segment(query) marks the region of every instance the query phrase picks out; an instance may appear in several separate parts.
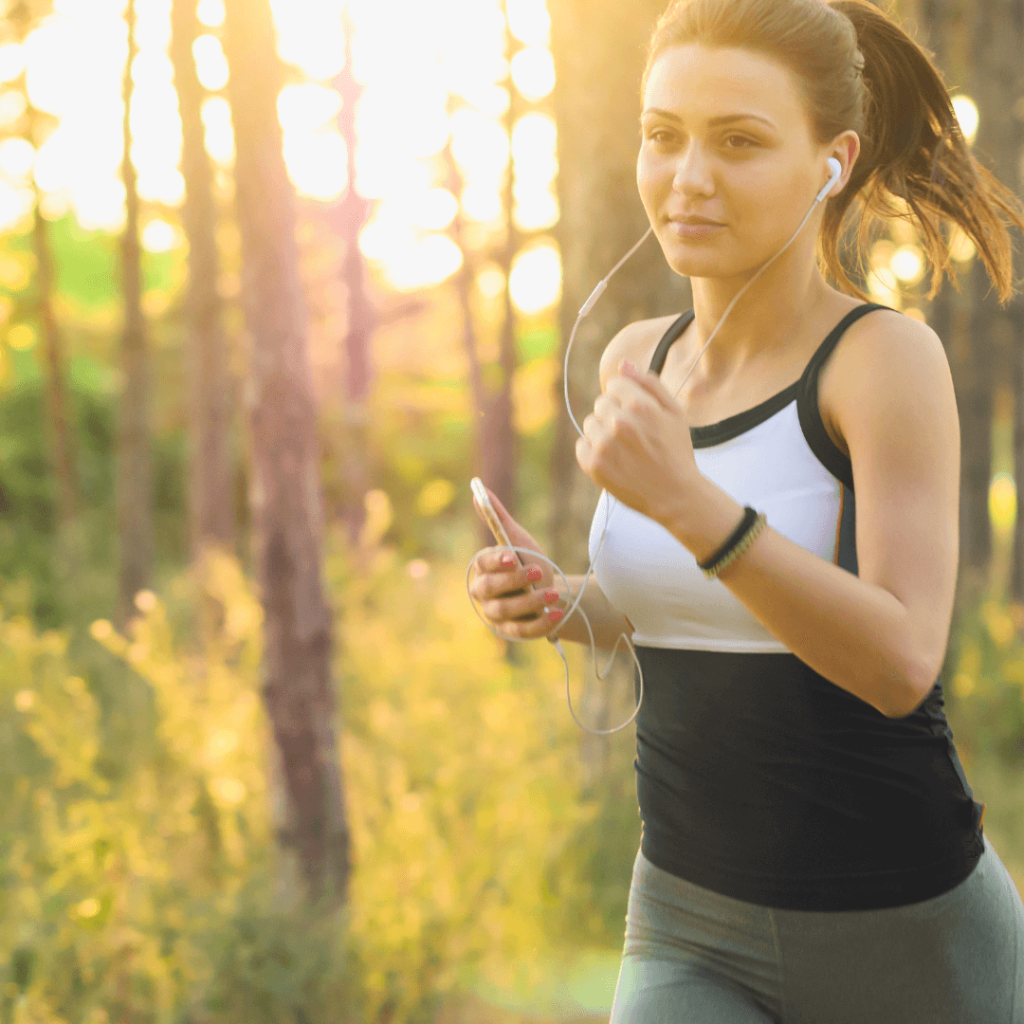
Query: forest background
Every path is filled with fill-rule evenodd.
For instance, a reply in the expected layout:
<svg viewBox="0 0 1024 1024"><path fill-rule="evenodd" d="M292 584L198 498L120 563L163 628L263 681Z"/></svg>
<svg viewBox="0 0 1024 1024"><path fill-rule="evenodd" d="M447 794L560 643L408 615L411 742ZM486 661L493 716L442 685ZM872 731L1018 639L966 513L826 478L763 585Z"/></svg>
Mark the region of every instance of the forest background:
<svg viewBox="0 0 1024 1024"><path fill-rule="evenodd" d="M564 704L563 665L548 643L506 644L480 624L465 589L467 562L492 540L473 510L467 481L479 474L565 571L583 572L596 490L574 462L575 432L562 402L566 331L589 292L647 227L634 182L640 71L659 0L3 0L0 27L0 858L0 1024L183 1024L600 1020L611 1004L638 828L631 728L602 739L578 731ZM1017 518L1015 480L1024 475L1024 302L999 307L969 240L949 232L962 283L926 302L928 272L913 225L893 220L871 246L869 294L933 325L947 348L959 400L963 452L960 578L944 681L948 718L989 835L1020 887L1024 882L1024 524ZM1024 4L1019 0L901 0L892 10L941 67L976 155L1010 187L1024 193ZM650 243L622 271L577 336L568 378L574 413L580 421L598 394L597 358L623 323L690 308L690 291ZM587 651L569 645L573 701L584 721L605 728L630 715L633 661L622 653L603 684Z"/></svg>

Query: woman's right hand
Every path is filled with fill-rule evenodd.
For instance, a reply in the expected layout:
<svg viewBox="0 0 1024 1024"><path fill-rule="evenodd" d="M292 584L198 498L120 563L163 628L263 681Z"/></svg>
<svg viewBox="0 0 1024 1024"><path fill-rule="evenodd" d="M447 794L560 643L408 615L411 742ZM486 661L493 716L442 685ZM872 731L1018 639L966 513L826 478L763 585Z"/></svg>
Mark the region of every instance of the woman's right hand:
<svg viewBox="0 0 1024 1024"><path fill-rule="evenodd" d="M502 547L485 548L478 552L473 562L477 574L470 585L470 594L478 604L481 615L506 639L538 639L549 635L561 617L555 610L560 609L563 615L566 603L554 588L554 573L549 563L532 555L528 551L544 553L541 547L529 533L513 519L493 492L486 488L489 497L513 545L527 550L513 553ZM515 562L510 566L501 565L501 558L510 553ZM545 607L552 610L545 614Z"/></svg>

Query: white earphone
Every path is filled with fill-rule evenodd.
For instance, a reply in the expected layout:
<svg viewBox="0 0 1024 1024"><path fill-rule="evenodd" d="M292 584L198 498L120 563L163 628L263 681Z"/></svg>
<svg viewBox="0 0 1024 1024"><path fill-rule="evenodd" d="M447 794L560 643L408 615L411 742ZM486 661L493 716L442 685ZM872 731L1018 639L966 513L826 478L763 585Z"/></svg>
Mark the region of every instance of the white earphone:
<svg viewBox="0 0 1024 1024"><path fill-rule="evenodd" d="M676 393L681 389L720 327L737 301L762 273L789 247L816 208L842 175L842 164L832 156L827 162L831 175L802 221L785 245L769 259L732 299L694 361ZM653 224L643 236L596 287L581 309L571 332L565 355L564 382L566 407L577 433L584 435L570 409L568 391L568 368L569 356L580 322L592 309L607 286L610 279L633 254L653 231ZM637 704L629 719L613 729L594 730L587 727L577 718L571 704L568 665L562 645L556 636L553 642L563 661L566 671L566 694L570 713L581 729L595 735L606 735L619 731L633 721L638 713L643 699L643 672L631 643L629 648L638 671L639 691ZM588 580L602 548L614 499L609 496L604 527L594 556L583 579ZM572 592L564 573L548 558L538 552L527 552L547 562L561 577L566 586L567 597L572 597ZM569 619L578 608L586 588L584 583L562 620ZM604 680L610 670L619 645L617 641L603 672L596 673L599 680ZM581 614L590 634L594 664L596 668L596 645L589 621L580 608ZM483 617L473 603L474 612L495 635L499 635ZM469 576L475 563L471 561L467 569L466 587L469 591ZM522 551L529 550L509 545L511 550ZM623 632L618 639L630 640ZM516 642L524 642L514 638L504 638ZM557 625L553 633L557 634Z"/></svg>
<svg viewBox="0 0 1024 1024"><path fill-rule="evenodd" d="M831 171L831 176L829 180L819 193L816 201L821 202L826 196L829 191L838 180L842 173L842 166L838 159L832 157L828 159L827 163Z"/></svg>

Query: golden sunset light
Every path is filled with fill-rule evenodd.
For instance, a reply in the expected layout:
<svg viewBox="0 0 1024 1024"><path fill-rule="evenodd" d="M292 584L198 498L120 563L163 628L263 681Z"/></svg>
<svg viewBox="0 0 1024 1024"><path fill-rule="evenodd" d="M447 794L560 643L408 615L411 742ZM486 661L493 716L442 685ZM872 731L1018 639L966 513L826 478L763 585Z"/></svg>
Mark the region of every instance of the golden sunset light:
<svg viewBox="0 0 1024 1024"><path fill-rule="evenodd" d="M507 76L531 103L549 95L554 85L553 64L547 46L550 25L543 1L513 0L507 5L512 34L521 46L510 65L503 51L504 20L496 0L454 0L428 5L408 0L386 5L353 1L355 73L366 89L358 111L357 189L378 203L360 246L396 289L413 290L443 282L462 264L457 247L443 236L457 207L435 162L448 143L464 183L462 210L468 220L487 225L500 220L505 176L513 160L515 225L527 233L547 230L557 224L555 126L548 114L528 112L515 125L511 145L501 122L508 108ZM23 220L31 205L25 186L33 173L52 216L69 206L85 227L117 232L123 225L121 94L125 45L124 0L59 0L52 15L20 45L0 47L0 81L11 81L25 70L31 103L58 118L58 124L36 153L19 139L0 149L0 226ZM307 78L283 87L278 102L288 173L299 195L325 202L337 200L347 188L347 152L337 123L342 99L331 83L343 68L342 0L279 0L273 4L280 56ZM169 0L137 0L138 54L133 64L132 153L142 199L175 210L185 199L181 172L181 129L170 59ZM222 0L201 0L197 16L208 31L195 40L193 52L200 81L209 94L202 108L208 153L221 167L230 168L235 154L230 109L223 95L229 73L219 36L224 17ZM544 308L558 289L537 272L517 275L514 299L524 310ZM156 253L182 243L181 233L169 233L158 218L144 234L143 245ZM14 100L0 93L0 116L18 116ZM465 104L448 117L451 95Z"/></svg>

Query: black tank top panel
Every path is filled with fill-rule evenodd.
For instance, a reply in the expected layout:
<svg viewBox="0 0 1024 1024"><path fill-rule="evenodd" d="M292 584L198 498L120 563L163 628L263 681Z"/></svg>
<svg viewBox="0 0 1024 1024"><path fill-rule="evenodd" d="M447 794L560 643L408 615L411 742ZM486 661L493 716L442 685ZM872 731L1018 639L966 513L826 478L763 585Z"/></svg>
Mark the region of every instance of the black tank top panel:
<svg viewBox="0 0 1024 1024"><path fill-rule="evenodd" d="M637 625L632 638L644 677L643 701L636 719L636 773L644 855L656 866L718 893L774 908L828 911L874 910L926 900L949 890L969 875L982 855L982 804L974 799L946 721L941 678L911 715L891 719L814 671L756 623L748 622L721 582L704 580L690 553L665 531L626 507L595 513L590 553L601 590ZM700 469L733 497L766 510L776 529L856 576L858 572L853 466L826 433L818 406L819 376L847 327L881 305L867 302L849 312L822 342L796 382L750 410L690 431ZM649 368L660 374L669 348L695 318L692 309L672 322L656 349ZM607 533L599 556L594 556L602 529Z"/></svg>

